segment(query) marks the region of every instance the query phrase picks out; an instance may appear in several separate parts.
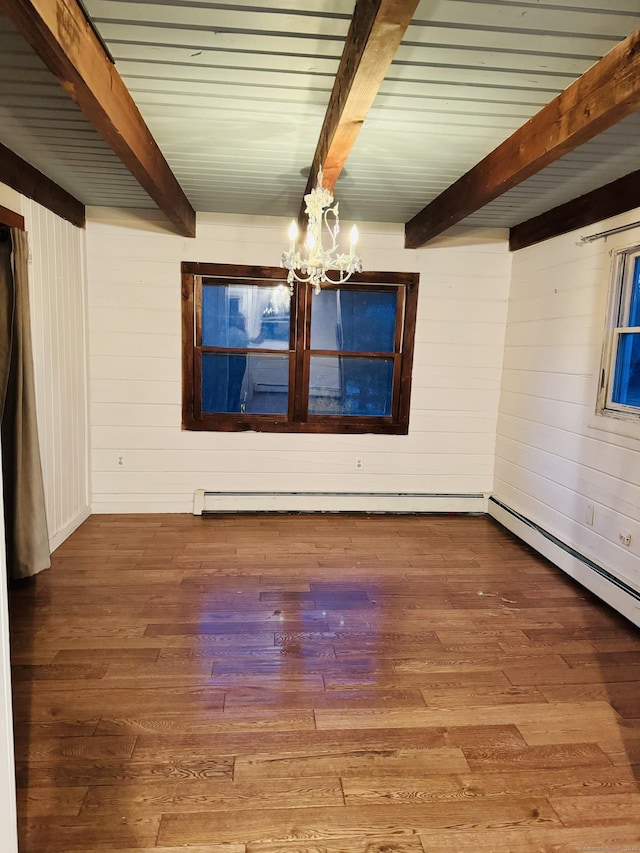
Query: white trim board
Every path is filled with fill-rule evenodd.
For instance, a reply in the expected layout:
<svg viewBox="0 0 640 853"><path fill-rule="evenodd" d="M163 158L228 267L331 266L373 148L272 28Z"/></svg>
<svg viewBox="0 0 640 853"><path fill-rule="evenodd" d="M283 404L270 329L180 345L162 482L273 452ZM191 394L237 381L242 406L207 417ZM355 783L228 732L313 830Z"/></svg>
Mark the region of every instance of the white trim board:
<svg viewBox="0 0 640 853"><path fill-rule="evenodd" d="M66 526L48 538L50 551L52 553L79 527L91 514L91 507L84 507Z"/></svg>
<svg viewBox="0 0 640 853"><path fill-rule="evenodd" d="M464 513L487 513L487 495L481 493L459 494L421 493L368 493L346 492L215 492L204 490L197 490L194 495L193 515L226 512L362 512L385 513L428 513L441 512Z"/></svg>
<svg viewBox="0 0 640 853"><path fill-rule="evenodd" d="M488 501L487 511L489 515L577 581L640 628L640 593L618 578L606 568L598 565L528 519L491 496Z"/></svg>
<svg viewBox="0 0 640 853"><path fill-rule="evenodd" d="M5 580L7 573L5 550L5 541L2 484L2 473L0 469L0 572L2 576L0 583L0 836L2 840L2 849L8 853L18 853L17 819L14 750L13 715L12 704L8 600L7 586Z"/></svg>

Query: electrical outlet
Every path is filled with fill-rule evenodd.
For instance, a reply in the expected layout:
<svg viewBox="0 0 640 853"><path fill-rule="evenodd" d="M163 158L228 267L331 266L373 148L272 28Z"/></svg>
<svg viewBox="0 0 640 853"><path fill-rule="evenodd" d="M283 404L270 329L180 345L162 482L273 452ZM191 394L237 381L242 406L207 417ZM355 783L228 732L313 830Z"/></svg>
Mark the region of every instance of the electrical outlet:
<svg viewBox="0 0 640 853"><path fill-rule="evenodd" d="M631 543L631 533L627 531L619 531L619 540L620 544L626 547L630 547Z"/></svg>
<svg viewBox="0 0 640 853"><path fill-rule="evenodd" d="M126 463L125 456L123 453L117 453L116 456L116 467L119 468L124 468L126 467Z"/></svg>
<svg viewBox="0 0 640 853"><path fill-rule="evenodd" d="M355 469L356 471L360 471L364 469L364 458L362 457L356 457L355 462Z"/></svg>

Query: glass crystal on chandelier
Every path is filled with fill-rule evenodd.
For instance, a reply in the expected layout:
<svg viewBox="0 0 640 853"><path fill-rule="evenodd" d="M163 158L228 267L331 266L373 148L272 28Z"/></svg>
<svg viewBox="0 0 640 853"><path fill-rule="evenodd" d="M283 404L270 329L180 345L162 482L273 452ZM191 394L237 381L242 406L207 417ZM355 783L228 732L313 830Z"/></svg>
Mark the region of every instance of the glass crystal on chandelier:
<svg viewBox="0 0 640 853"><path fill-rule="evenodd" d="M349 253L338 253L339 216L338 205L330 191L322 186L323 180L322 170L319 169L316 186L305 198L308 223L305 244L308 256L302 257L296 247L298 232L297 222L292 221L289 231L290 248L282 254L281 266L289 270L287 278L292 293L295 281L314 284L316 294L320 291L321 284L326 282L340 284L348 280L354 272L362 272L362 261L353 251L358 238L358 232L355 224L351 230ZM326 250L323 245L323 225L326 229L332 244ZM329 272L338 273L330 277ZM329 216L333 217L332 223L329 222Z"/></svg>

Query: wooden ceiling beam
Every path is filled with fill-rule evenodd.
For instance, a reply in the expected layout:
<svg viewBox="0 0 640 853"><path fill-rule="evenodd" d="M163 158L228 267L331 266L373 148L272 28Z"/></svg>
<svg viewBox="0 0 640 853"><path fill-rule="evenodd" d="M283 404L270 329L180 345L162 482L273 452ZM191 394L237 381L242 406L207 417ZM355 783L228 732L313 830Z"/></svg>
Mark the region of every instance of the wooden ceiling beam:
<svg viewBox="0 0 640 853"><path fill-rule="evenodd" d="M580 197L567 202L515 226L510 229L509 242L510 250L514 251L589 225L636 208L640 208L640 171L636 171L592 191Z"/></svg>
<svg viewBox="0 0 640 853"><path fill-rule="evenodd" d="M109 59L100 41L76 0L0 0L0 8L10 19L96 129L177 229L184 236L195 237L195 213L144 121L116 68Z"/></svg>
<svg viewBox="0 0 640 853"><path fill-rule="evenodd" d="M405 225L405 247L417 248L577 147L617 123L640 107L640 28L615 47L486 157L429 204Z"/></svg>
<svg viewBox="0 0 640 853"><path fill-rule="evenodd" d="M61 187L5 146L0 143L0 181L25 196L29 198L80 228L85 228L85 208L83 204Z"/></svg>
<svg viewBox="0 0 640 853"><path fill-rule="evenodd" d="M314 156L305 192L309 193L315 187L319 168L323 170L323 185L332 192L339 176L417 7L419 0L357 0ZM305 227L305 205L303 200L299 217L300 226Z"/></svg>

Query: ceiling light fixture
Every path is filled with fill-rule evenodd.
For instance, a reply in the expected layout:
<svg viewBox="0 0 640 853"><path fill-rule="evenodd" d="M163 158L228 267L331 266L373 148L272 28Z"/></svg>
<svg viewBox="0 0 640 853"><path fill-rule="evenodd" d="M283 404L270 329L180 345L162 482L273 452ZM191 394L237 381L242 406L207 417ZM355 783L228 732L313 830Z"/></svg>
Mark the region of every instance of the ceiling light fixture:
<svg viewBox="0 0 640 853"><path fill-rule="evenodd" d="M341 284L347 281L353 273L362 272L362 260L353 252L358 238L358 231L355 225L351 228L349 253L338 253L337 239L339 232L339 221L338 204L329 190L323 187L323 175L321 167L318 173L316 187L308 194L304 196L308 221L305 244L306 257L302 257L296 247L298 228L296 221L292 221L289 229L290 249L282 254L281 266L288 270L287 281L293 294L294 282L312 283L319 294L322 283ZM327 231L332 244L326 250L323 245L322 236L323 225ZM329 222L328 216L333 216L333 223ZM330 272L338 274L331 276Z"/></svg>

